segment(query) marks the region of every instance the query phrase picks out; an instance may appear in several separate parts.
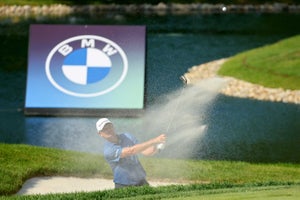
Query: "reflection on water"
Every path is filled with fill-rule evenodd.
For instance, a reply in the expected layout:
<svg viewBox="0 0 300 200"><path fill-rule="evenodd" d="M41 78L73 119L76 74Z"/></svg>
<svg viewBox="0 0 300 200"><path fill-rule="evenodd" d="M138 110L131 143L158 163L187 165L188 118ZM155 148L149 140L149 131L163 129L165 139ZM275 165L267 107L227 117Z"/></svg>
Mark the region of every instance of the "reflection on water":
<svg viewBox="0 0 300 200"><path fill-rule="evenodd" d="M80 15L71 23L78 24L147 24L147 32L146 103L147 107L164 104L164 94L168 94L183 86L178 78L187 71L190 67L213 60L231 56L239 52L274 42L283 38L300 33L299 23L300 15L296 14L265 14L255 13L251 14L210 15L164 16L145 16L123 15L117 19L109 18L95 18L87 19ZM300 162L299 148L300 118L300 110L299 105L267 102L227 97L220 95L206 114L204 119L209 126L205 135L201 140L194 140L198 143L189 157L205 159L226 159L269 162L285 161ZM8 143L25 143L35 145L100 153L102 148L102 142L95 131L95 124L97 117L86 118L78 117L24 117L22 110L24 104L26 77L26 70L22 69L8 70L13 66L24 65L27 50L28 30L30 23L69 23L71 17L52 19L27 20L11 25L5 20L0 21L0 35L3 48L0 53L5 56L0 59L3 66L0 70L0 141ZM138 138L145 139L140 129L144 124L140 118L114 118L117 130L133 132ZM174 157L173 153L181 149L169 147L160 155ZM181 148L188 148L186 145Z"/></svg>

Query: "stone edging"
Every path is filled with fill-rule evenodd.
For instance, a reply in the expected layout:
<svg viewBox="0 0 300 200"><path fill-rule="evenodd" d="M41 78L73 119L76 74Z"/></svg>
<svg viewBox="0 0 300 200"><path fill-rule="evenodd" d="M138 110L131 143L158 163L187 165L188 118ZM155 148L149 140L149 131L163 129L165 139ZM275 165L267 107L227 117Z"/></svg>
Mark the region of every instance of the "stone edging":
<svg viewBox="0 0 300 200"><path fill-rule="evenodd" d="M219 92L225 95L238 97L243 98L249 98L267 101L279 102L300 104L300 90L285 90L281 88L267 88L260 85L254 84L244 81L230 77L220 77L226 79L227 85ZM210 62L196 66L194 66L188 70L188 72L184 74L187 80L187 84L194 84L200 80L209 78L218 77L217 72L222 64L227 60L225 59L220 59L215 61Z"/></svg>

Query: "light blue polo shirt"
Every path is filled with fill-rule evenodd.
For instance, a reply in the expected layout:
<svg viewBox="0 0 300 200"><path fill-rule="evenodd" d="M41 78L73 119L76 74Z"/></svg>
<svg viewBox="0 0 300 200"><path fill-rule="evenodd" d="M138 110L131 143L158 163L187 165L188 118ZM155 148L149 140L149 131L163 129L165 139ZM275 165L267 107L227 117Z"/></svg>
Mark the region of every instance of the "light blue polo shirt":
<svg viewBox="0 0 300 200"><path fill-rule="evenodd" d="M114 183L125 185L137 185L146 178L146 173L136 155L129 156L124 158L120 158L121 153L123 148L132 146L138 143L135 137L128 133L124 133L119 135L118 134L119 140L119 144L115 144L105 140L104 149L104 156L111 168L114 176Z"/></svg>

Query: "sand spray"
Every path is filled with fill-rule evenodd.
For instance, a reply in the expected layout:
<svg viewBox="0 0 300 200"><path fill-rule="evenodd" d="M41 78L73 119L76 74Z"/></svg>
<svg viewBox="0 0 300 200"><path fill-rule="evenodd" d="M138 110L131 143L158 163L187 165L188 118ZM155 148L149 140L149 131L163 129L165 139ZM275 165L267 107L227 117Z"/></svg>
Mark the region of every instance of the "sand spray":
<svg viewBox="0 0 300 200"><path fill-rule="evenodd" d="M184 158L189 157L190 153L193 151L194 147L204 135L209 127L209 120L206 119L206 114L209 110L218 94L219 90L227 83L222 78L211 78L198 82L197 84L189 85L182 89L181 88L174 92L165 96L163 101L161 101L159 105L154 105L147 109L146 113L142 118L141 123L134 129L146 138L150 138L165 132L167 136L167 140L164 151L160 152L163 156L174 157L180 157Z"/></svg>
<svg viewBox="0 0 300 200"><path fill-rule="evenodd" d="M193 156L197 150L199 143L201 146L201 140L205 135L210 126L209 122L212 120L207 119L207 113L214 104L214 101L217 97L221 88L227 83L221 78L210 78L192 85L188 85L185 87L166 95L160 103L154 105L147 109L146 114L141 119L139 125L134 127L135 131L137 131L135 135L139 138L144 137L141 141L143 141L163 133L167 134L167 140L164 149L154 156L159 160L153 162L149 171L157 171L161 172L160 178L163 178L165 174L171 174L178 182L178 177L189 176L190 169L186 162L181 162L177 159L188 159L193 158Z"/></svg>

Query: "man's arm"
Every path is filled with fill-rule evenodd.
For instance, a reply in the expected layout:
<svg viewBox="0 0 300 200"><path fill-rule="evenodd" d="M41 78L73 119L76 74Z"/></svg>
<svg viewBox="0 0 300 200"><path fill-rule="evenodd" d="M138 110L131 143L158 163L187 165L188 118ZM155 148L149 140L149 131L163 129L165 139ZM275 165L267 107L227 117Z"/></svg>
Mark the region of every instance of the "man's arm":
<svg viewBox="0 0 300 200"><path fill-rule="evenodd" d="M145 142L138 144L135 145L130 147L126 147L122 149L121 155L120 157L122 158L133 155L146 151L146 153L150 153L151 147L153 152L154 149L156 144L163 143L164 143L166 139L166 135L165 134L161 134L161 135L155 138L149 140ZM149 147L149 151L148 149Z"/></svg>
<svg viewBox="0 0 300 200"><path fill-rule="evenodd" d="M157 145L153 145L143 151L141 153L146 156L151 156L158 152L158 150L156 146Z"/></svg>

